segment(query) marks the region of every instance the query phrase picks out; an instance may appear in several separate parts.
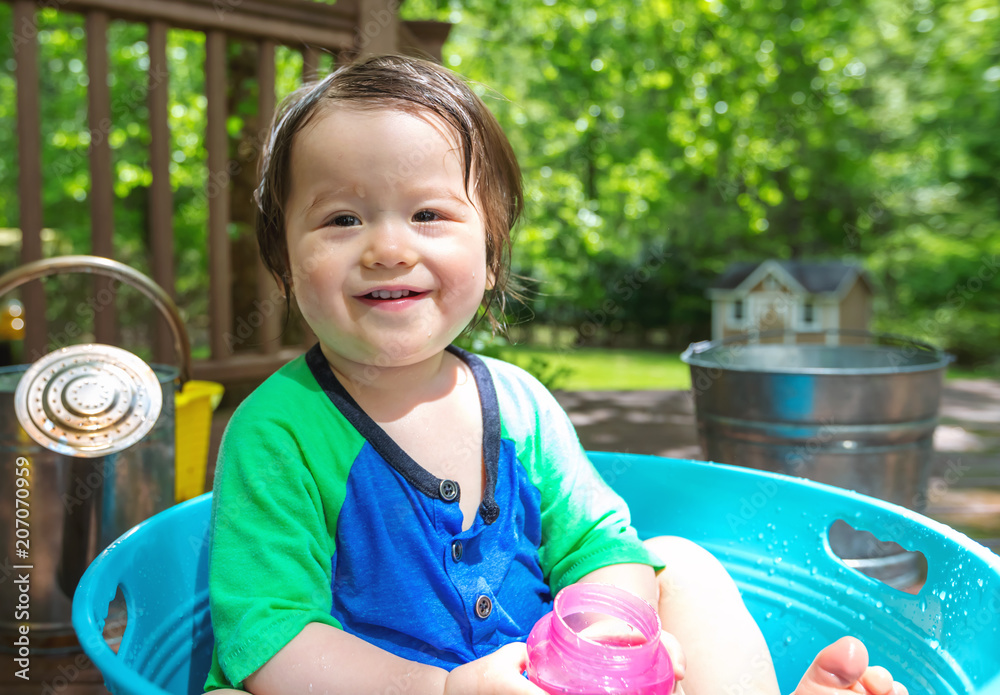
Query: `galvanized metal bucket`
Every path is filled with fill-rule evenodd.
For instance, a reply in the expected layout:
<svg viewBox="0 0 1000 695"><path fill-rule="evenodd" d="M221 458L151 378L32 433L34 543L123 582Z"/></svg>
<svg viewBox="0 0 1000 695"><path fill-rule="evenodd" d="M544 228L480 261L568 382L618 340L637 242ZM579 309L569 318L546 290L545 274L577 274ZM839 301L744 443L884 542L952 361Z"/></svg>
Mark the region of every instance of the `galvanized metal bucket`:
<svg viewBox="0 0 1000 695"><path fill-rule="evenodd" d="M171 326L181 366L146 365L137 357L110 345L81 345L57 350L32 364L0 368L0 449L3 453L0 497L10 502L0 506L0 545L10 562L0 570L0 603L12 608L0 616L0 650L10 650L26 625L33 654L79 649L71 622L71 600L77 583L90 562L115 539L141 521L170 506L174 500L175 441L174 391L190 374L190 350L187 334L173 300L148 277L114 260L88 256L66 256L25 265L0 277L0 296L27 281L64 272L85 272L110 276L134 287L151 299ZM110 622L123 618L112 611ZM29 580L26 591L20 576Z"/></svg>
<svg viewBox="0 0 1000 695"><path fill-rule="evenodd" d="M681 357L690 366L700 442L706 459L803 477L853 490L920 511L925 502L944 373L952 357L937 348L908 338L857 331L830 331L823 334L760 334L692 344ZM903 549L860 540L847 529L836 527L830 537L840 556L855 560L875 573L891 569L892 574L909 575L897 566ZM904 559L904 564L917 571L915 562ZM910 576L900 576L898 583L909 581Z"/></svg>

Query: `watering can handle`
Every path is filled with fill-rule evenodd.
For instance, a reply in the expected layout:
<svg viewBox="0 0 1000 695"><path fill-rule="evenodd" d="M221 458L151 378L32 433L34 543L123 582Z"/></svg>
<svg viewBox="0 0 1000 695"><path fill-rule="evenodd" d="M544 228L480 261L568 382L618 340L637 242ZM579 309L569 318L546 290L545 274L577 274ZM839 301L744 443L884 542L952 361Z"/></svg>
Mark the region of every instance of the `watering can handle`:
<svg viewBox="0 0 1000 695"><path fill-rule="evenodd" d="M137 289L152 301L167 321L173 334L175 350L181 362L180 371L180 384L187 382L191 375L191 363L190 344L187 332L176 305L169 295L157 284L147 276L125 264L108 258L86 255L68 255L38 260L20 266L0 276L0 296L29 281L66 272L78 272L102 275L117 279Z"/></svg>

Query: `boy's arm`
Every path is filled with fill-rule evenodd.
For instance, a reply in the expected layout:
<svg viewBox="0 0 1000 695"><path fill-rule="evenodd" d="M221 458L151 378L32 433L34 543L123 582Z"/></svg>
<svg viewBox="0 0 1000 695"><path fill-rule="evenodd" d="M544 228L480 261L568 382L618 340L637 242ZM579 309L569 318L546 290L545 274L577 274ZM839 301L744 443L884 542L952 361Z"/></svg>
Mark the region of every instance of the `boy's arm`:
<svg viewBox="0 0 1000 695"><path fill-rule="evenodd" d="M402 692L443 694L448 673L442 669L405 660L332 626L319 623L310 623L257 671L245 679L243 687L254 695L277 695L313 692L352 695L379 692L391 687Z"/></svg>
<svg viewBox="0 0 1000 695"><path fill-rule="evenodd" d="M540 493L542 540L539 556L546 579L554 592L603 568L624 565L645 565L651 578L654 567L662 567L642 543L631 524L629 511L624 501L605 481L588 458L567 415L555 399L539 385L535 395L535 420L530 446L523 456L532 479Z"/></svg>
<svg viewBox="0 0 1000 695"><path fill-rule="evenodd" d="M611 584L625 590L643 599L656 609L658 602L658 592L654 568L649 565L633 563L624 563L606 566L591 572L580 579L577 583L598 583Z"/></svg>
<svg viewBox="0 0 1000 695"><path fill-rule="evenodd" d="M335 627L318 623L310 623L260 669L245 680L244 688L254 695L296 695L309 692L350 695L395 691L431 695L544 695L542 691L520 675L526 665L526 646L522 643L511 644L487 656L459 667L449 673L443 669L406 660L387 652Z"/></svg>

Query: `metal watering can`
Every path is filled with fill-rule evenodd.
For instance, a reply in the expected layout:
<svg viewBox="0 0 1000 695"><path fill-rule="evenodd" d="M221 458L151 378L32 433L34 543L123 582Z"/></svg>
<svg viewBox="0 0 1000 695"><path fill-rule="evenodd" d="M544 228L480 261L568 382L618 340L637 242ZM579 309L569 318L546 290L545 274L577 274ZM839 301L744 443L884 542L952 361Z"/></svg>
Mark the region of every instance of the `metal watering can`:
<svg viewBox="0 0 1000 695"><path fill-rule="evenodd" d="M0 296L29 281L65 272L100 274L128 284L147 296L168 321L181 367L149 365L135 355L114 346L93 344L60 348L28 365L0 368L0 501L0 545L9 561L0 568L0 605L11 607L0 616L0 649L11 650L22 624L28 624L31 653L78 650L71 622L72 595L85 569L104 548L133 526L174 503L175 439L174 394L190 377L190 343L176 305L161 287L133 268L111 259L83 255L56 257L27 264L0 276Z"/></svg>

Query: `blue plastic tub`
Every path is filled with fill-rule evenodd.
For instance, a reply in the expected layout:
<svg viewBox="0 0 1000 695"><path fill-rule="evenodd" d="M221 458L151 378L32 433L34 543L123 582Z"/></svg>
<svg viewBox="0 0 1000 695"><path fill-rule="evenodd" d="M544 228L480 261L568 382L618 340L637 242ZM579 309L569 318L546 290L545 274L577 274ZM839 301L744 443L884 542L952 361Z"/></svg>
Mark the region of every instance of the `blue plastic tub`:
<svg viewBox="0 0 1000 695"><path fill-rule="evenodd" d="M1000 558L958 532L901 507L811 481L730 466L635 455L595 453L590 456L607 481L630 503L634 524L644 537L669 534L693 538L718 556L737 581L775 656L782 692L790 692L817 650L847 633L865 641L874 662L886 666L916 695L967 693L1000 695ZM103 674L109 691L133 695L199 693L212 656L207 591L207 532L212 498L207 494L156 515L115 542L88 568L74 596L73 623L84 649ZM926 555L928 580L918 594L903 593L846 566L830 550L827 531L837 518ZM129 620L117 655L106 645L101 632L108 605L121 586Z"/></svg>

